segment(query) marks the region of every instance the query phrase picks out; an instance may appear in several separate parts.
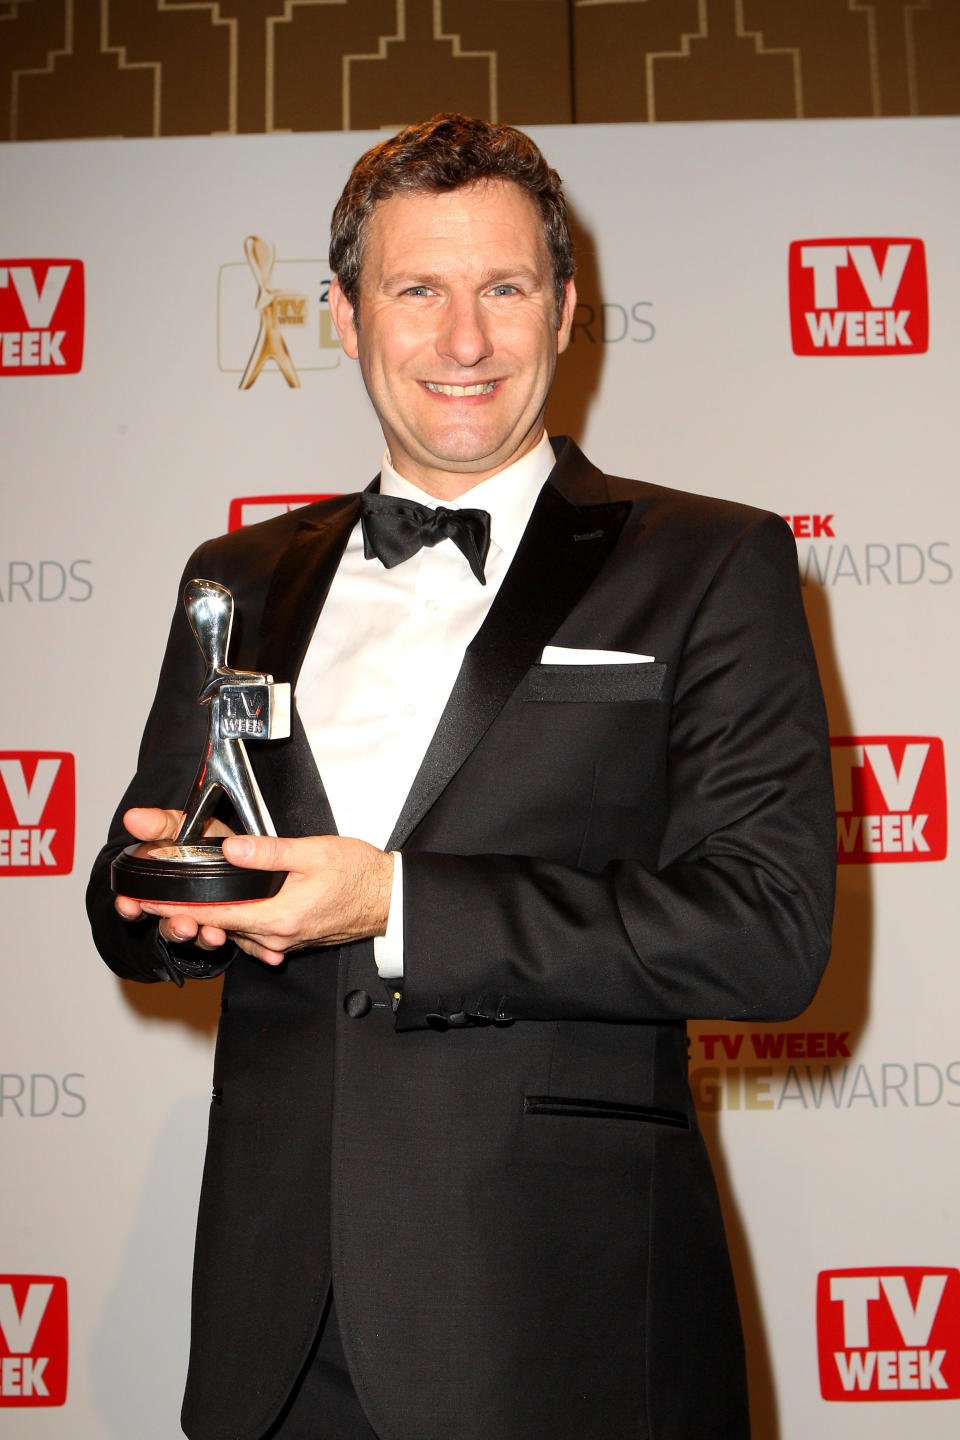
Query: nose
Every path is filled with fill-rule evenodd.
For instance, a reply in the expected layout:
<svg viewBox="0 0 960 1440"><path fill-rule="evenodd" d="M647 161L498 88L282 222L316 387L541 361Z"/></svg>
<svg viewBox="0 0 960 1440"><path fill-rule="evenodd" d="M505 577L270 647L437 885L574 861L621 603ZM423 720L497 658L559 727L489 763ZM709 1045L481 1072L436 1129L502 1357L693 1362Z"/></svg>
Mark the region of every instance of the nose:
<svg viewBox="0 0 960 1440"><path fill-rule="evenodd" d="M471 369L492 353L493 346L486 317L480 300L476 295L454 295L448 297L437 342L438 351L443 357L454 360L458 366Z"/></svg>

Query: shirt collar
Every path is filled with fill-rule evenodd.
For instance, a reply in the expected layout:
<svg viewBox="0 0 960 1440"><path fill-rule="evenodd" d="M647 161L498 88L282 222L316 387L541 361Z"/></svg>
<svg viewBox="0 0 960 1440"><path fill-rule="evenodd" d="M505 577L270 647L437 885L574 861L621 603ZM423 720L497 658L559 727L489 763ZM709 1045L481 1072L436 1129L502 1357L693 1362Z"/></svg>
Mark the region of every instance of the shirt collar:
<svg viewBox="0 0 960 1440"><path fill-rule="evenodd" d="M394 469L386 451L381 462L380 493L415 500L432 508L445 504L449 508L482 508L491 514L491 541L511 560L517 549L539 494L555 464L555 455L545 431L538 444L530 451L491 477L474 486L455 501L443 501L431 496L403 477Z"/></svg>

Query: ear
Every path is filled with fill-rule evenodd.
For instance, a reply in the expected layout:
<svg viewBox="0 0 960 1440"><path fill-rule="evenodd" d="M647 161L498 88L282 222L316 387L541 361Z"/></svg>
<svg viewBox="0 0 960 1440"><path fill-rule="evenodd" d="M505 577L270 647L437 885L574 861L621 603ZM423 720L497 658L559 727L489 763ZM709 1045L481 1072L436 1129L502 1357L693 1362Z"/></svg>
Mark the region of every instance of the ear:
<svg viewBox="0 0 960 1440"><path fill-rule="evenodd" d="M336 277L333 277L328 294L328 303L331 317L343 350L351 358L358 359L357 329L354 314L354 308L343 292Z"/></svg>
<svg viewBox="0 0 960 1440"><path fill-rule="evenodd" d="M565 284L565 294L558 331L557 342L557 354L562 354L566 349L569 343L577 300L577 294L574 281L571 277Z"/></svg>

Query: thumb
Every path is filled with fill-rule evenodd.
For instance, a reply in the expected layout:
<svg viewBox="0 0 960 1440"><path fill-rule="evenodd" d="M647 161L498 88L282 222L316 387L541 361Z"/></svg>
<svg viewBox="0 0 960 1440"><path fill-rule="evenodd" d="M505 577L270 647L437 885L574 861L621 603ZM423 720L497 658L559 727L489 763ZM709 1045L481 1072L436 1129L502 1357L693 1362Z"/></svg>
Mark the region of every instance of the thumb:
<svg viewBox="0 0 960 1440"><path fill-rule="evenodd" d="M133 807L125 812L123 818L124 827L129 834L142 841L164 840L171 839L176 835L182 820L182 812L151 807Z"/></svg>
<svg viewBox="0 0 960 1440"><path fill-rule="evenodd" d="M290 861L287 855L288 842L272 836L236 835L225 838L223 844L223 854L229 862L243 868L252 868L269 871L290 870Z"/></svg>

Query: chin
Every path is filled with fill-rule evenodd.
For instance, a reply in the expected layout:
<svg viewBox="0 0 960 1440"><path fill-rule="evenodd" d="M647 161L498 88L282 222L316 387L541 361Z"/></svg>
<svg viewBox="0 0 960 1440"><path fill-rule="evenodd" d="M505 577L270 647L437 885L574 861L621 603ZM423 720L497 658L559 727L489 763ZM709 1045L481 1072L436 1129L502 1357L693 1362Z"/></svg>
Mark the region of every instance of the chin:
<svg viewBox="0 0 960 1440"><path fill-rule="evenodd" d="M453 435L439 442L432 451L439 462L464 467L481 467L503 463L502 456L510 451L507 437L486 437L459 435Z"/></svg>

